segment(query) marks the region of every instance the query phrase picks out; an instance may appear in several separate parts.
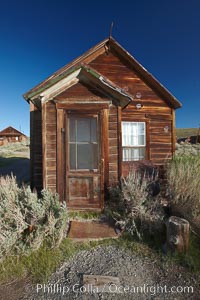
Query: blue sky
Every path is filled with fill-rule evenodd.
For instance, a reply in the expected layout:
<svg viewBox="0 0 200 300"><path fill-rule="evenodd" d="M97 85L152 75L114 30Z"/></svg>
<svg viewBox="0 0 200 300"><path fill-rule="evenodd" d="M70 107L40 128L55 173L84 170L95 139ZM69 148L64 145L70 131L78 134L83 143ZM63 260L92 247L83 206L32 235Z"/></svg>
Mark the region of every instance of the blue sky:
<svg viewBox="0 0 200 300"><path fill-rule="evenodd" d="M0 108L0 130L11 125L29 135L29 106L21 96L26 92L58 69L72 60L109 35L110 24L114 20L113 37L125 48L175 96L183 104L183 108L177 110L176 119L176 127L199 127L200 121L200 0L170 0L166 1L158 0L91 1L43 0L8 0L0 3Z"/></svg>

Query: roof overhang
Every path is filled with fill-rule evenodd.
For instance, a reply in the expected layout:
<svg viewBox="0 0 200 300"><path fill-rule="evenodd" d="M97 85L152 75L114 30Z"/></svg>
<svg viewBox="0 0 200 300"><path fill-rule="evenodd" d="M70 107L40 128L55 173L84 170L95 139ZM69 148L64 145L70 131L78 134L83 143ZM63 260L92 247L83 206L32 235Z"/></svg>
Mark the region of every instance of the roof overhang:
<svg viewBox="0 0 200 300"><path fill-rule="evenodd" d="M149 72L126 50L115 40L111 37L109 41L110 45L110 49L112 50L112 49L120 56L128 62L130 66L132 66L135 71L137 71L138 74L149 86L160 94L162 98L164 98L169 105L175 109L182 107L182 106L181 102L177 100L175 96L165 87Z"/></svg>
<svg viewBox="0 0 200 300"><path fill-rule="evenodd" d="M63 79L61 78L48 87L45 86L38 91L30 94L25 100L35 103L41 102L43 103L56 98L60 94L79 82L86 82L94 86L100 91L107 97L116 101L118 105L124 108L133 100L132 96L109 80L104 76L103 76L94 69L83 64L81 64L75 68L70 69Z"/></svg>
<svg viewBox="0 0 200 300"><path fill-rule="evenodd" d="M71 62L60 69L45 80L39 84L23 95L25 99L29 102L31 100L37 99L38 104L40 104L39 95L47 89L48 89L64 79L72 73L76 71L80 66L83 62L87 64L96 57L101 54L107 51L113 51L119 56L120 56L128 62L129 66L133 68L144 81L164 99L169 106L175 109L181 107L182 105L168 90L150 73L146 69L127 51L115 40L111 37L106 39L99 43Z"/></svg>

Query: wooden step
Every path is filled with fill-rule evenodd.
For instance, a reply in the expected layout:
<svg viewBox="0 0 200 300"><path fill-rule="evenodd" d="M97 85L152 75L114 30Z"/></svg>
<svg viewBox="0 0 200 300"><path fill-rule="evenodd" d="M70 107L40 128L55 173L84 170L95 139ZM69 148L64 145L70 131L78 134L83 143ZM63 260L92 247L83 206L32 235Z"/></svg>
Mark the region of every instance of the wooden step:
<svg viewBox="0 0 200 300"><path fill-rule="evenodd" d="M82 221L74 220L70 222L70 227L68 237L74 239L95 239L114 238L118 238L118 236L113 225L110 224L106 221Z"/></svg>

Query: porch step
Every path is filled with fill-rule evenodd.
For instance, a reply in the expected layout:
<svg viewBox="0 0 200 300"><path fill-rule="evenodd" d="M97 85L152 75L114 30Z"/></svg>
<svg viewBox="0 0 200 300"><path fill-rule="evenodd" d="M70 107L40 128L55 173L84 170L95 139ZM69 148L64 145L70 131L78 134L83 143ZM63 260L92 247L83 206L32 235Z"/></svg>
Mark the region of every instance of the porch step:
<svg viewBox="0 0 200 300"><path fill-rule="evenodd" d="M114 226L110 224L106 221L93 221L95 220L89 221L80 221L74 220L70 222L70 227L68 237L72 239L94 239L117 238L120 236L115 232L115 230Z"/></svg>

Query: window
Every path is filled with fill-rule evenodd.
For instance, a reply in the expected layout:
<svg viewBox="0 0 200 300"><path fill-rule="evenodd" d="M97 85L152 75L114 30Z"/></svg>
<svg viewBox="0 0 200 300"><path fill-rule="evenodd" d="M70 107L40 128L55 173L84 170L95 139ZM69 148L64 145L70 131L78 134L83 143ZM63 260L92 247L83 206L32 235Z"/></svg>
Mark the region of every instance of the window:
<svg viewBox="0 0 200 300"><path fill-rule="evenodd" d="M122 160L125 161L136 161L140 160L145 159L146 147L146 126L145 122L122 122L122 152L123 150L122 156Z"/></svg>
<svg viewBox="0 0 200 300"><path fill-rule="evenodd" d="M97 118L93 117L70 117L69 120L69 157L70 159L69 164L71 170L81 170L86 169L92 170L98 168L98 149L97 126Z"/></svg>

